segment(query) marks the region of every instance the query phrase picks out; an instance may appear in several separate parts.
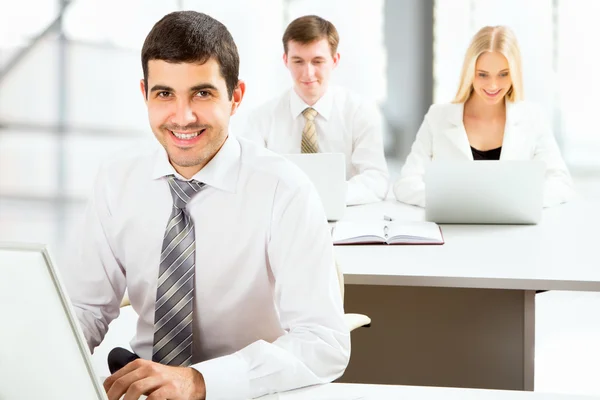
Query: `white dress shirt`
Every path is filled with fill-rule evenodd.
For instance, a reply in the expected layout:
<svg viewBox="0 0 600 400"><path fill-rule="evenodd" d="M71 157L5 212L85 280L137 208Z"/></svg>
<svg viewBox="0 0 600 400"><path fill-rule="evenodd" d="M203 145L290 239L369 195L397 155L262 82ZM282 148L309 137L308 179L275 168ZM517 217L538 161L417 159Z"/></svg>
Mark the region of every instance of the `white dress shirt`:
<svg viewBox="0 0 600 400"><path fill-rule="evenodd" d="M193 338L193 367L202 373L206 383L207 399L233 399L255 397L269 393L332 381L342 374L349 360L350 344L335 267L332 243L324 211L314 187L295 165L281 157L246 140L229 137L217 155L193 178L208 185L188 203L187 208L194 222L196 250ZM136 335L131 342L132 349L144 359L152 359L156 290L163 237L173 204L166 176L172 173L181 179L170 164L165 151L161 149L114 160L101 168L86 215L79 245L73 247L74 258L63 271L68 290L91 350L102 341L110 322L119 315L119 306L126 287L133 307L139 316Z"/></svg>
<svg viewBox="0 0 600 400"><path fill-rule="evenodd" d="M330 87L322 97L312 106L318 113L315 122L320 152L344 153L346 157L346 177L348 181L347 200L348 205L362 204L380 201L386 197L389 187L389 177L387 165L384 155L382 136L382 116L378 109L363 102L355 95L340 87ZM244 131L244 136L278 153L300 153L302 134L306 118L301 114L308 106L292 88L279 97L270 101L259 107L251 113Z"/></svg>
<svg viewBox="0 0 600 400"><path fill-rule="evenodd" d="M400 178L394 183L393 190L398 201L425 207L425 186L423 178L428 165L432 160L458 160L462 159L473 160L472 152L463 121L464 103L459 103L431 105L418 132L410 153L402 169ZM500 160L542 160L546 166L546 173L544 191L544 208L562 203L573 197L574 193L572 181L557 144L543 111L532 103L506 101L506 120Z"/></svg>

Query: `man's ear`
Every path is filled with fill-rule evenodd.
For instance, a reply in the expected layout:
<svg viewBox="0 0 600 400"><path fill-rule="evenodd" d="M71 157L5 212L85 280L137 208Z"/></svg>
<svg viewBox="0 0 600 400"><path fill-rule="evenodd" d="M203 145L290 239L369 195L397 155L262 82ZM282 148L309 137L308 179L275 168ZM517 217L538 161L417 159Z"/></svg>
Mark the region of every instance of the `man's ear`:
<svg viewBox="0 0 600 400"><path fill-rule="evenodd" d="M285 66L288 67L288 57L286 53L284 53L282 58Z"/></svg>
<svg viewBox="0 0 600 400"><path fill-rule="evenodd" d="M241 80L239 80L237 85L232 94L232 100L231 111L230 116L234 115L240 105L246 90L245 82Z"/></svg>
<svg viewBox="0 0 600 400"><path fill-rule="evenodd" d="M340 59L340 53L336 53L333 57L333 60L334 68L337 67L338 64Z"/></svg>
<svg viewBox="0 0 600 400"><path fill-rule="evenodd" d="M145 103L149 102L148 101L147 91L145 81L146 80L142 79L140 81L140 89L144 99Z"/></svg>

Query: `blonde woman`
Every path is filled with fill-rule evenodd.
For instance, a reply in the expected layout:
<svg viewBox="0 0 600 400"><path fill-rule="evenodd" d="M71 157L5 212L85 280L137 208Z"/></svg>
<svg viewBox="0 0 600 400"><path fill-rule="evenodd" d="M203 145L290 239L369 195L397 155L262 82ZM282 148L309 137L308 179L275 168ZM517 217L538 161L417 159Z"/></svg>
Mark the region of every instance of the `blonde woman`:
<svg viewBox="0 0 600 400"><path fill-rule="evenodd" d="M523 89L520 51L515 37L511 30L503 26L483 27L474 37L465 56L459 88L453 103L432 105L424 119L399 178L392 188L398 201L425 207L425 188L423 176L430 160L454 160L458 159L479 160L523 160L534 159L544 161L547 168L544 195L544 207L565 203L573 194L572 181L547 120L539 108L532 104L523 101Z"/></svg>

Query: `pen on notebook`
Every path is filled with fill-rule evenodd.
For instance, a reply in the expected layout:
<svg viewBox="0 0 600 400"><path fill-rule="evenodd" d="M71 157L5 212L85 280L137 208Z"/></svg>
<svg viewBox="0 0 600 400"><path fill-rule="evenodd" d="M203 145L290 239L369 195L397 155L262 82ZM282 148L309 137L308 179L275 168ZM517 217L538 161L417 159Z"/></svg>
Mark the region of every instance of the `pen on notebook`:
<svg viewBox="0 0 600 400"><path fill-rule="evenodd" d="M391 216L385 215L384 214L383 219L386 221L393 221L393 218L389 217Z"/></svg>

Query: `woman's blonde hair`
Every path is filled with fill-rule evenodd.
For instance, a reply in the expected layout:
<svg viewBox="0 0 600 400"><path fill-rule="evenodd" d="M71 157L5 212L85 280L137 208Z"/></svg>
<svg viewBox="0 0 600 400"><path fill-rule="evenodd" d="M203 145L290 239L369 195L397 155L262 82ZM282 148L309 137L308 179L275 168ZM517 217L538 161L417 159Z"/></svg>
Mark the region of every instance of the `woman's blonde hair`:
<svg viewBox="0 0 600 400"><path fill-rule="evenodd" d="M486 52L497 52L503 55L508 61L512 85L505 97L512 102L523 99L522 72L522 65L520 52L516 37L510 29L504 26L486 26L478 31L476 35L474 36L466 53L461 74L460 83L457 93L452 103L463 103L467 101L473 91L473 83L475 72L475 65L480 55Z"/></svg>

